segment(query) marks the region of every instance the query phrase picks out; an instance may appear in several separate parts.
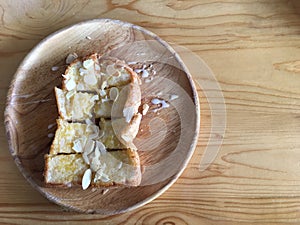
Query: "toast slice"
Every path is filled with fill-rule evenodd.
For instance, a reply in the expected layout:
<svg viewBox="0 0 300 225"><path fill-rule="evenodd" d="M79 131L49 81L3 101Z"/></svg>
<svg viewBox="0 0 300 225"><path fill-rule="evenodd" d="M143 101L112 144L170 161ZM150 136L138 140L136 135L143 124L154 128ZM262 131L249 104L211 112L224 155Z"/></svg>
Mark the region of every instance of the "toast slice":
<svg viewBox="0 0 300 225"><path fill-rule="evenodd" d="M89 139L94 139L98 138L99 132L99 127L93 124L72 123L68 123L68 122L61 119L57 119L57 128L54 139L51 146L49 153L52 155L64 153L64 154L71 153L77 153L82 152L87 143Z"/></svg>
<svg viewBox="0 0 300 225"><path fill-rule="evenodd" d="M94 94L88 93L84 93L72 91L72 92L65 91L56 87L55 88L55 92L57 103L59 115L60 115L62 119L70 121L80 121L88 119L90 119L94 116L92 115L94 104L95 106L95 101L99 99L99 96Z"/></svg>
<svg viewBox="0 0 300 225"><path fill-rule="evenodd" d="M54 185L68 186L74 184L81 184L83 173L88 169L88 165L84 161L81 154L70 154L66 155L45 155L45 168L44 173L45 183L49 184Z"/></svg>
<svg viewBox="0 0 300 225"><path fill-rule="evenodd" d="M85 172L89 170L93 173L88 182L93 186L119 186L123 185L130 186L136 186L140 184L141 180L141 173L139 157L136 151L126 149L124 150L107 151L100 153L97 158L94 153L91 153L89 157L91 166L88 165L84 160L81 154L70 154L66 155L62 154L58 155L45 155L45 162L46 165L44 173L45 181L48 184L62 186L68 186L78 184L82 184Z"/></svg>

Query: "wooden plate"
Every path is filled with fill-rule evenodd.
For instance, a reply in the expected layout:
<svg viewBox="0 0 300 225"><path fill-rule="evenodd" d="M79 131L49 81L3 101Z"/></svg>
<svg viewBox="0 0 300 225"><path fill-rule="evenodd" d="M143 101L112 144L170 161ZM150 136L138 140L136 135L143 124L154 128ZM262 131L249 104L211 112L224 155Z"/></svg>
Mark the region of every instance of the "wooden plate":
<svg viewBox="0 0 300 225"><path fill-rule="evenodd" d="M105 19L96 19L71 26L55 33L46 38L31 51L19 67L12 82L8 95L5 116L5 124L11 153L19 169L31 185L50 200L60 205L76 211L109 215L128 211L141 206L157 197L173 184L183 171L192 155L196 144L199 126L199 106L197 98L197 93L190 75L181 60L173 49L165 42L152 33L140 27L120 21ZM139 187L110 189L106 194L102 194L102 189L96 189L90 188L84 191L79 187L66 188L46 187L43 182L44 154L48 153L56 127L54 122L58 116L53 88L61 85L61 75L66 68L65 59L68 54L74 52L81 56L85 56L95 52L102 54L119 58L128 62L141 62L150 65L156 74L142 80L143 102L149 102L153 98L158 96L169 101L170 107L156 111L153 107L142 120L141 128L136 141L144 171L142 182ZM168 100L172 94L173 100Z"/></svg>

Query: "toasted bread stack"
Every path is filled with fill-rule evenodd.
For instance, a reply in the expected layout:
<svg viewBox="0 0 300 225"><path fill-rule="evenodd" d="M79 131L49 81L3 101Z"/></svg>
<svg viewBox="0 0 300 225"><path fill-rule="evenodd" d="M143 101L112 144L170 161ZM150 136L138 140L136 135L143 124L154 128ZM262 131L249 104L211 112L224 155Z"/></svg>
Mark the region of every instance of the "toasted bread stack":
<svg viewBox="0 0 300 225"><path fill-rule="evenodd" d="M58 110L60 116L57 120L57 128L53 142L49 153L45 157L45 168L44 173L45 179L45 183L50 185L69 186L76 184L81 184L83 189L87 189L90 185L95 186L117 186L121 185L136 186L140 184L141 178L140 161L136 147L133 142L138 132L140 122L142 117L138 110L141 103L140 80L136 73L124 63L115 59L101 58L96 53L82 60L77 60L70 64L65 72L62 87L62 89L55 87L55 93L57 102Z"/></svg>

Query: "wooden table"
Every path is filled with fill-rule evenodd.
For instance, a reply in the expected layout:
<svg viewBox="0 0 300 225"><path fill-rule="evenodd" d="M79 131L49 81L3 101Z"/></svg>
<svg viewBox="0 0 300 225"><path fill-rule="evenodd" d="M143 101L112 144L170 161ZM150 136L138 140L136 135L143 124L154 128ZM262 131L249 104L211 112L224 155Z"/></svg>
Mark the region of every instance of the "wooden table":
<svg viewBox="0 0 300 225"><path fill-rule="evenodd" d="M2 121L7 91L13 75L18 65L27 53L42 39L51 33L65 26L93 18L110 18L123 20L145 27L169 42L186 47L202 58L209 65L220 85L224 95L227 109L227 126L223 144L214 162L202 173L198 169L210 132L210 109L203 92L199 91L201 106L201 132L195 153L188 167L176 183L160 197L143 207L131 212L120 215L107 217L66 212L61 208L45 199L27 183L18 170L9 153L3 124L1 125L0 142L0 220L1 224L74 224L229 224L277 224L300 223L300 2L283 0L251 0L215 1L209 0L169 1L75 1L52 1L12 1L0 0L0 83L1 115Z"/></svg>

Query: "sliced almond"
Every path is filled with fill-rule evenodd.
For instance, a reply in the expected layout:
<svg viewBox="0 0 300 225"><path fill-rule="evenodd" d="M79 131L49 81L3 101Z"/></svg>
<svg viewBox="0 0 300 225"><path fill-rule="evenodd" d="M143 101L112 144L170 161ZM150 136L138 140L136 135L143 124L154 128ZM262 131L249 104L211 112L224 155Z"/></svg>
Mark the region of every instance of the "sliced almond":
<svg viewBox="0 0 300 225"><path fill-rule="evenodd" d="M94 65L94 61L91 59L87 59L89 60L85 60L83 63L83 67L87 69L93 69Z"/></svg>
<svg viewBox="0 0 300 225"><path fill-rule="evenodd" d="M120 170L121 169L123 164L122 161L120 161L117 166L117 169Z"/></svg>
<svg viewBox="0 0 300 225"><path fill-rule="evenodd" d="M90 165L90 162L87 154L85 153L87 152L83 152L82 155L82 156L84 160L87 165Z"/></svg>
<svg viewBox="0 0 300 225"><path fill-rule="evenodd" d="M149 109L149 105L147 104L143 104L143 108L142 115L146 115Z"/></svg>
<svg viewBox="0 0 300 225"><path fill-rule="evenodd" d="M107 152L106 149L105 145L101 142L100 141L96 141L97 148L98 148L101 154L105 154Z"/></svg>
<svg viewBox="0 0 300 225"><path fill-rule="evenodd" d="M101 89L100 89L99 93L101 97L102 97L106 96L106 91Z"/></svg>
<svg viewBox="0 0 300 225"><path fill-rule="evenodd" d="M54 66L50 69L53 71L55 71L59 70L59 66Z"/></svg>
<svg viewBox="0 0 300 225"><path fill-rule="evenodd" d="M102 191L102 195L106 195L104 194L108 193L109 189L105 189Z"/></svg>
<svg viewBox="0 0 300 225"><path fill-rule="evenodd" d="M127 123L129 123L134 115L135 114L134 109L135 111L134 107L127 107L123 109L123 116L124 116Z"/></svg>
<svg viewBox="0 0 300 225"><path fill-rule="evenodd" d="M95 95L90 98L90 102L93 102L99 100L99 96L97 95Z"/></svg>
<svg viewBox="0 0 300 225"><path fill-rule="evenodd" d="M155 98L151 100L151 103L154 104L160 104L162 102L160 101L162 100Z"/></svg>
<svg viewBox="0 0 300 225"><path fill-rule="evenodd" d="M90 73L88 75L87 73L84 77L84 82L89 85L96 85L97 83L97 79L95 75L96 74Z"/></svg>
<svg viewBox="0 0 300 225"><path fill-rule="evenodd" d="M101 180L106 183L107 182L111 181L110 180L109 176L104 173L103 173L101 177Z"/></svg>
<svg viewBox="0 0 300 225"><path fill-rule="evenodd" d="M95 174L94 181L94 182L98 182L96 181L100 180L101 176L102 176L103 170L99 169L98 170Z"/></svg>
<svg viewBox="0 0 300 225"><path fill-rule="evenodd" d="M112 101L116 101L119 95L119 92L118 88L114 87L112 87L109 92L109 96Z"/></svg>
<svg viewBox="0 0 300 225"><path fill-rule="evenodd" d="M70 75L68 74L62 74L62 77L67 80L71 79L70 78Z"/></svg>
<svg viewBox="0 0 300 225"><path fill-rule="evenodd" d="M83 68L80 68L79 71L80 76L86 75L88 72L89 71Z"/></svg>
<svg viewBox="0 0 300 225"><path fill-rule="evenodd" d="M85 89L84 85L82 83L78 83L77 86L77 90L80 91L84 91Z"/></svg>
<svg viewBox="0 0 300 225"><path fill-rule="evenodd" d="M101 69L99 64L95 64L95 69L96 71L100 71L100 69Z"/></svg>
<svg viewBox="0 0 300 225"><path fill-rule="evenodd" d="M94 139L98 137L99 135L99 127L97 126L93 126L95 125L89 127L91 128L93 133L92 132L89 136L90 139Z"/></svg>
<svg viewBox="0 0 300 225"><path fill-rule="evenodd" d="M72 149L77 153L81 153L82 151L83 150L81 141L78 139L77 139L73 142L73 146Z"/></svg>
<svg viewBox="0 0 300 225"><path fill-rule="evenodd" d="M72 79L68 79L70 80L66 81L65 86L68 91L70 91L74 89L75 89L76 85L76 82Z"/></svg>
<svg viewBox="0 0 300 225"><path fill-rule="evenodd" d="M92 171L96 172L98 169L99 171L99 169L101 165L99 159L98 159L95 157L94 157L91 162L90 167Z"/></svg>
<svg viewBox="0 0 300 225"><path fill-rule="evenodd" d="M84 174L82 180L82 189L85 190L90 186L92 176L92 172L91 169L87 169Z"/></svg>
<svg viewBox="0 0 300 225"><path fill-rule="evenodd" d="M102 138L104 135L104 131L103 130L99 130L99 133L98 138Z"/></svg>
<svg viewBox="0 0 300 225"><path fill-rule="evenodd" d="M94 124L90 119L86 119L85 122L86 124L90 125Z"/></svg>
<svg viewBox="0 0 300 225"><path fill-rule="evenodd" d="M109 76L113 75L118 71L114 68L116 67L114 65L116 64L110 64L112 65L108 65L106 68L106 71Z"/></svg>
<svg viewBox="0 0 300 225"><path fill-rule="evenodd" d="M100 151L98 147L96 147L94 151L94 158L98 160L99 162L100 152Z"/></svg>
<svg viewBox="0 0 300 225"><path fill-rule="evenodd" d="M147 70L143 70L142 74L142 78L147 78L149 76L149 72Z"/></svg>
<svg viewBox="0 0 300 225"><path fill-rule="evenodd" d="M95 145L95 141L94 141L90 139L89 138L85 146L84 147L83 152L87 154L87 155L91 153L94 149Z"/></svg>
<svg viewBox="0 0 300 225"><path fill-rule="evenodd" d="M73 96L74 96L76 92L74 91L76 90L72 90L68 92L67 91L66 97L68 100Z"/></svg>
<svg viewBox="0 0 300 225"><path fill-rule="evenodd" d="M171 94L170 97L170 101L177 99L179 96L174 94Z"/></svg>
<svg viewBox="0 0 300 225"><path fill-rule="evenodd" d="M66 60L66 64L70 64L71 63L76 59L78 58L78 55L75 53L71 53L67 56Z"/></svg>
<svg viewBox="0 0 300 225"><path fill-rule="evenodd" d="M101 89L104 90L108 85L107 81L106 80L104 81L103 82L101 86Z"/></svg>

